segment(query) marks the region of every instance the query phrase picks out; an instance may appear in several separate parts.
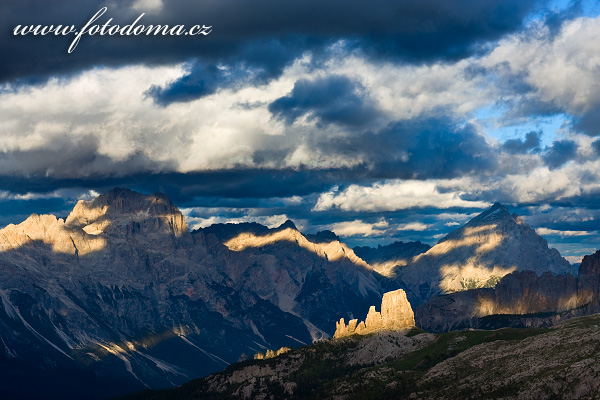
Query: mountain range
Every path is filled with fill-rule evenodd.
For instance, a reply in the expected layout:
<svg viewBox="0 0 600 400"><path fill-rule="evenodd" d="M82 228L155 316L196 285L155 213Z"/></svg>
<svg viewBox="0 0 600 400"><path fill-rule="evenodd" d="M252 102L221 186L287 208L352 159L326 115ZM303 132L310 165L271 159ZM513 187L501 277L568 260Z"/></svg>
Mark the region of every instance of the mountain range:
<svg viewBox="0 0 600 400"><path fill-rule="evenodd" d="M217 226L190 232L181 213L165 195L144 195L127 190L116 189L91 201L80 201L65 220L49 215L32 215L20 225L10 225L0 230L0 335L2 339L0 357L0 397L55 398L102 398L140 389L167 387L219 370L236 361L244 353L253 353L262 349L305 344L334 333L333 321L341 316L351 317L366 313L369 306L379 300L383 292L375 273L346 246L338 241L315 243L309 241L289 222L276 229L249 224Z"/></svg>
<svg viewBox="0 0 600 400"><path fill-rule="evenodd" d="M49 215L32 215L19 225L9 225L0 230L0 339L0 398L104 398L147 388L166 388L221 370L248 354L284 346L296 347L333 336L336 320L362 318L373 304L379 304L384 291L403 288L412 304L435 304L425 313L415 313L417 326L444 308L435 309L436 296L492 286L514 271L532 270L535 277L547 270L558 279L567 279L571 266L524 222L498 203L430 248L419 242L394 244L375 248L349 248L332 231L303 235L290 220L273 230L256 223L218 224L191 232L180 212L165 194L144 195L125 189L115 189L90 201L80 201L65 220Z"/></svg>
<svg viewBox="0 0 600 400"><path fill-rule="evenodd" d="M459 330L460 326L453 326L435 335L415 327L405 330L373 330L370 334L338 335L337 339L319 342L281 355L273 359L247 361L235 364L223 371L167 391L147 391L127 397L123 400L209 399L218 398L238 399L277 398L311 399L318 398L353 399L374 398L417 399L594 399L600 396L599 364L600 316L600 251L582 259L578 277L557 275L547 272L539 276L530 271L515 272L505 276L495 288L481 288L435 297L420 306L423 312L425 304L437 311L435 315L441 322L445 314L470 309L464 298L485 298L490 308L497 301L497 308L488 309L488 313L515 312L502 318L495 317L498 323L520 320L529 323L546 319L548 326L527 326L490 329L490 319L486 330ZM544 307L556 311L557 307L574 311L570 314L533 315L526 313ZM507 301L507 294L512 294L512 301ZM436 301L444 303L436 308ZM457 303L453 309L445 307Z"/></svg>

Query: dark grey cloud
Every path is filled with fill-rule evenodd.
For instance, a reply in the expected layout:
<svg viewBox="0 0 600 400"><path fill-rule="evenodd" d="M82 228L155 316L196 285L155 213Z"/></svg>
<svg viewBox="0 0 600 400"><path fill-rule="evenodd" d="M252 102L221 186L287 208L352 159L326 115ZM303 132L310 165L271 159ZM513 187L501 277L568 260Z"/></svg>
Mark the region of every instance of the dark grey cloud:
<svg viewBox="0 0 600 400"><path fill-rule="evenodd" d="M276 100L269 105L268 109L276 118L283 119L288 126L301 117L307 115L309 120L317 120L319 125L325 126L331 123L335 123L352 127L363 127L381 115L374 103L370 98L366 90L361 84L341 75L335 75L312 80L304 79L298 80L289 94Z"/></svg>
<svg viewBox="0 0 600 400"><path fill-rule="evenodd" d="M215 65L206 65L202 64L193 66L190 72L175 81L170 83L164 87L153 85L147 90L146 94L154 99L156 103L160 104L164 106L174 102L184 102L192 100L215 93L219 87L228 86L237 79L240 71L235 71L234 75L229 74L228 71L220 69Z"/></svg>
<svg viewBox="0 0 600 400"><path fill-rule="evenodd" d="M203 63L220 63L232 66L239 64L251 65L255 69L278 73L283 65L307 51L320 52L327 45L342 39L346 41L348 48L378 59L420 63L428 61L456 59L473 54L480 44L520 29L524 18L543 1L503 0L468 0L374 1L367 4L357 0L338 1L302 0L285 1L271 0L244 1L226 0L215 2L184 0L169 0L158 14L146 14L140 22L146 24L183 24L190 26L197 24L213 25L213 32L205 37L149 37L93 36L83 37L73 54L66 54L73 37L28 36L14 37L11 30L18 24L73 24L81 28L101 6L108 5L108 11L98 22L114 18L113 22L122 25L133 22L140 12L129 9L133 1L110 2L102 0L83 0L78 2L59 0L49 3L43 0L10 0L0 3L0 25L4 34L0 36L0 81L41 79L54 74L68 74L95 66L117 66L129 64L165 64L197 58ZM257 47L263 48L268 57L263 57Z"/></svg>
<svg viewBox="0 0 600 400"><path fill-rule="evenodd" d="M570 140L560 140L552 143L552 146L547 148L544 153L542 157L547 166L551 169L555 169L560 167L569 161L575 158L577 154L577 145L574 141Z"/></svg>
<svg viewBox="0 0 600 400"><path fill-rule="evenodd" d="M13 199L9 200L5 200L1 202L0 213L0 221L4 219L9 220L13 216L18 216L18 221L24 219L23 216L27 217L29 215L34 212L38 214L42 214L54 212L57 210L63 210L69 208L69 205L67 204L63 198L57 197L57 198L22 200L17 200ZM4 226L1 223L1 221L0 226Z"/></svg>
<svg viewBox="0 0 600 400"><path fill-rule="evenodd" d="M348 183L356 180L356 171L348 170L318 170L312 171L261 169L238 169L234 170L187 173L154 173L148 172L132 173L122 176L98 174L80 178L57 178L42 174L35 174L14 176L0 175L0 189L19 194L34 193L49 193L59 188L77 188L105 192L115 187L126 187L146 193L152 193L158 191L165 193L181 204L193 204L194 199L201 197L207 201L202 205L221 206L232 206L226 199L257 199L275 197L303 196L324 191L336 184Z"/></svg>
<svg viewBox="0 0 600 400"><path fill-rule="evenodd" d="M545 225L545 227L556 230L563 231L587 232L600 230L600 225L599 221L594 219L583 221L548 221Z"/></svg>
<svg viewBox="0 0 600 400"><path fill-rule="evenodd" d="M99 149L99 139L91 135L84 136L74 139L66 135L55 137L46 143L45 147L23 150L11 150L0 152L0 169L4 175L23 176L50 176L62 178L83 179L96 176L122 176L145 172L172 170L176 167L172 161L158 161L152 159L139 149L123 159L115 160L103 154Z"/></svg>
<svg viewBox="0 0 600 400"><path fill-rule="evenodd" d="M368 161L368 167L372 176L379 178L423 179L432 178L453 178L493 170L497 165L497 156L494 150L470 123L454 121L450 115L442 114L432 118L418 118L393 123L379 132L368 132L363 135L351 137L346 140L321 144L324 148L334 152L338 149L347 150L348 154L356 153Z"/></svg>
<svg viewBox="0 0 600 400"><path fill-rule="evenodd" d="M600 190L596 189L592 189L584 193L579 194L575 196L567 197L561 199L560 205L567 207L582 207L590 209L600 209ZM591 176L585 176L586 183L595 183L598 181Z"/></svg>
<svg viewBox="0 0 600 400"><path fill-rule="evenodd" d="M573 128L579 132L587 134L591 136L596 136L600 135L600 114L597 110L600 105L600 99L595 99L594 104L585 112L580 115L575 116L573 119Z"/></svg>
<svg viewBox="0 0 600 400"><path fill-rule="evenodd" d="M257 164L267 160L272 164L284 166L291 155L301 146L314 153L316 158L322 155L328 159L344 159L355 166L351 168L341 166L335 169L359 182L380 179L412 179L451 178L474 174L493 173L498 167L498 150L487 143L484 137L478 134L476 128L468 122L455 120L450 112L439 111L430 117L417 117L413 119L393 122L378 131L356 130L351 134L331 136L317 128L302 132L293 131L285 134L266 138L261 149L254 152L252 158Z"/></svg>
<svg viewBox="0 0 600 400"><path fill-rule="evenodd" d="M273 142L266 141L263 149L254 154L255 162L262 158L283 166L273 169L239 166L226 170L183 173L171 172L175 167L154 162L141 153L136 153L124 160L113 160L98 154L97 143L91 139L77 144L66 142L53 148L0 154L0 164L4 173L0 178L0 189L18 193L44 193L60 188L80 187L102 192L116 186L123 186L148 192L161 191L184 203L199 197L214 198L215 203L220 198L257 198L305 196L326 191L335 185L356 184L369 184L375 180L400 178L405 179L450 178L493 170L496 164L496 150L468 123L454 122L447 114L434 118L422 118L394 123L378 132L363 131L333 140L317 131L306 133L302 143L295 143L291 133L271 138ZM353 167L295 169L283 167L285 158L296 149L298 144L305 145L312 151L361 161ZM12 171L11 166L26 166L28 171Z"/></svg>
<svg viewBox="0 0 600 400"><path fill-rule="evenodd" d="M600 139L597 140L596 140L592 143L592 147L595 151L596 153L600 155Z"/></svg>
<svg viewBox="0 0 600 400"><path fill-rule="evenodd" d="M543 132L539 131L531 131L526 134L525 139L510 139L502 144L502 149L512 154L517 154L530 152L539 152L541 143L540 138Z"/></svg>
<svg viewBox="0 0 600 400"><path fill-rule="evenodd" d="M145 93L157 103L164 106L174 102L188 102L215 93L218 89L231 88L238 88L244 85L257 85L266 84L271 79L281 75L284 68L288 65L298 56L297 49L307 46L305 38L300 37L295 37L282 40L270 39L258 40L241 47L236 53L234 57L225 57L219 62L206 62L197 58L189 61L189 71L182 77L162 87L154 85Z"/></svg>

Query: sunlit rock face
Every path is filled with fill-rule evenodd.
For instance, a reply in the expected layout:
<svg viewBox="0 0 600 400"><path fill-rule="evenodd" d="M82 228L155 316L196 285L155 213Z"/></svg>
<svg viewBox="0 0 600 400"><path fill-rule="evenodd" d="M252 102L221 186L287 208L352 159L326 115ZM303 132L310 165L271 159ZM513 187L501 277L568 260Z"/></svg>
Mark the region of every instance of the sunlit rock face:
<svg viewBox="0 0 600 400"><path fill-rule="evenodd" d="M600 251L583 258L577 277L570 274L557 275L547 272L539 276L533 271L514 272L504 277L495 288L475 289L432 298L417 308L415 313L418 327L432 331L438 332L472 327L476 328L495 329L506 326L520 327L539 326L551 326L568 318L600 312Z"/></svg>
<svg viewBox="0 0 600 400"><path fill-rule="evenodd" d="M33 214L25 221L18 225L10 225L0 230L0 251L16 250L27 245L47 245L56 253L80 256L100 252L107 247L107 240L127 240L139 237L148 243L152 242L155 249L157 245L162 249L173 246L173 241L164 241L166 235L190 245L192 240L183 216L167 197L161 194L147 196L124 189L116 189L91 201L79 201L66 219L58 219L52 215L40 215Z"/></svg>
<svg viewBox="0 0 600 400"><path fill-rule="evenodd" d="M413 258L429 250L432 247L419 241L404 243L400 241L384 246L379 245L377 248L365 247L353 247L354 252L362 259L366 261L376 272L386 277L394 277L401 268L405 266L413 260Z"/></svg>
<svg viewBox="0 0 600 400"><path fill-rule="evenodd" d="M515 214L511 215L504 205L497 204L440 240L437 244L425 253L415 257L409 265L399 270L398 275L399 284L406 288L408 297L412 304L418 304L436 295L461 291L475 288L494 287L502 277L514 271L531 270L538 274L549 271L555 274L564 274L571 270L570 264L563 258L556 249L549 249L545 240L541 237Z"/></svg>
<svg viewBox="0 0 600 400"><path fill-rule="evenodd" d="M329 241L320 241L316 243L310 241L301 233L297 229L291 221L287 221L275 231L257 235L253 233L242 233L228 240L224 243L226 247L233 251L241 251L251 248L260 248L273 245L279 242L289 242L317 255L322 258L331 261L337 261L346 259L356 265L359 265L366 268L370 268L369 264L357 256L353 250L339 240L339 238Z"/></svg>
<svg viewBox="0 0 600 400"><path fill-rule="evenodd" d="M232 287L237 291L250 291L258 294L287 312L301 317L305 321L313 339L319 339L332 334L331 322L341 315L350 317L367 311L369 305L380 298L384 290L368 264L354 254L353 250L337 238L325 235L318 238L311 237L311 241L298 231L290 220L275 229L264 229L252 224L241 224L215 225L201 230L212 248L220 249L221 253L228 261L222 268L232 282Z"/></svg>
<svg viewBox="0 0 600 400"><path fill-rule="evenodd" d="M65 221L50 215L33 215L19 225L9 225L0 231L0 397L41 398L105 398L149 387L167 387L222 369L245 353L252 354L267 348L294 347L334 333L331 322L343 315L348 317L364 313L383 292L374 272L338 239L314 243L304 237L290 222L274 230L257 224L226 225L190 232L180 211L163 194L145 195L122 189L116 189L91 201L79 201ZM34 381L44 386L45 391L35 392L36 385L23 386L23 381Z"/></svg>
<svg viewBox="0 0 600 400"><path fill-rule="evenodd" d="M414 313L404 291L401 289L383 294L381 306L381 312L376 311L375 306L371 306L365 320L359 323L357 319L350 320L347 326L343 317L337 322L334 337L337 338L358 334L362 335L384 330L392 330L390 331L404 330L415 326Z"/></svg>
<svg viewBox="0 0 600 400"><path fill-rule="evenodd" d="M93 231L96 235L104 232L110 235L111 231L116 236L139 234L150 235L148 234L165 233L179 237L189 233L187 225L182 214L166 195L158 193L149 196L125 189L115 189L90 201L79 201L65 221L67 226L75 228L81 228L86 231Z"/></svg>

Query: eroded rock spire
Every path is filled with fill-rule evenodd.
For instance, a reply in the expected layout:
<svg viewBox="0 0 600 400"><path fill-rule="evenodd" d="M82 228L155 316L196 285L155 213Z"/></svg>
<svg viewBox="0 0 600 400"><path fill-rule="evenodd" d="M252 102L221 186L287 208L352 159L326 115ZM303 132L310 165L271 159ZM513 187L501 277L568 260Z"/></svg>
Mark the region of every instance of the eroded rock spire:
<svg viewBox="0 0 600 400"><path fill-rule="evenodd" d="M350 320L347 326L343 318L338 322L336 322L336 331L333 338L349 336L355 334L360 334L362 335L382 330L403 330L415 326L414 313L403 289L398 290L385 293L382 299L381 312L376 311L375 306L371 306L365 320L359 323L357 319Z"/></svg>

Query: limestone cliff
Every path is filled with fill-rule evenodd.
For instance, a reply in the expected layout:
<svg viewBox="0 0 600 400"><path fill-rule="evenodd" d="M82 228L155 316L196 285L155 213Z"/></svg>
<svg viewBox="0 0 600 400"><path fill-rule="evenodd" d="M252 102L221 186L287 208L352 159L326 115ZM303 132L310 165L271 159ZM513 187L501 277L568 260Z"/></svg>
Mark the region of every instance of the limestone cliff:
<svg viewBox="0 0 600 400"><path fill-rule="evenodd" d="M522 271L514 272L504 277L495 288L476 289L442 296L433 297L427 302L416 308L416 318L418 326L429 331L437 332L471 327L476 328L494 329L506 326L521 327L553 325L567 318L600 312L600 250L592 255L585 256L580 266L578 276L567 275L557 275L547 272L539 276L534 271Z"/></svg>
<svg viewBox="0 0 600 400"><path fill-rule="evenodd" d="M407 299L406 294L401 288L395 291L384 293L381 306L381 312L375 311L375 306L371 306L365 320L358 323L358 319L351 319L347 326L343 318L338 322L336 322L336 331L333 337L338 338L358 334L362 335L383 330L401 330L415 326L414 314L410 304Z"/></svg>

